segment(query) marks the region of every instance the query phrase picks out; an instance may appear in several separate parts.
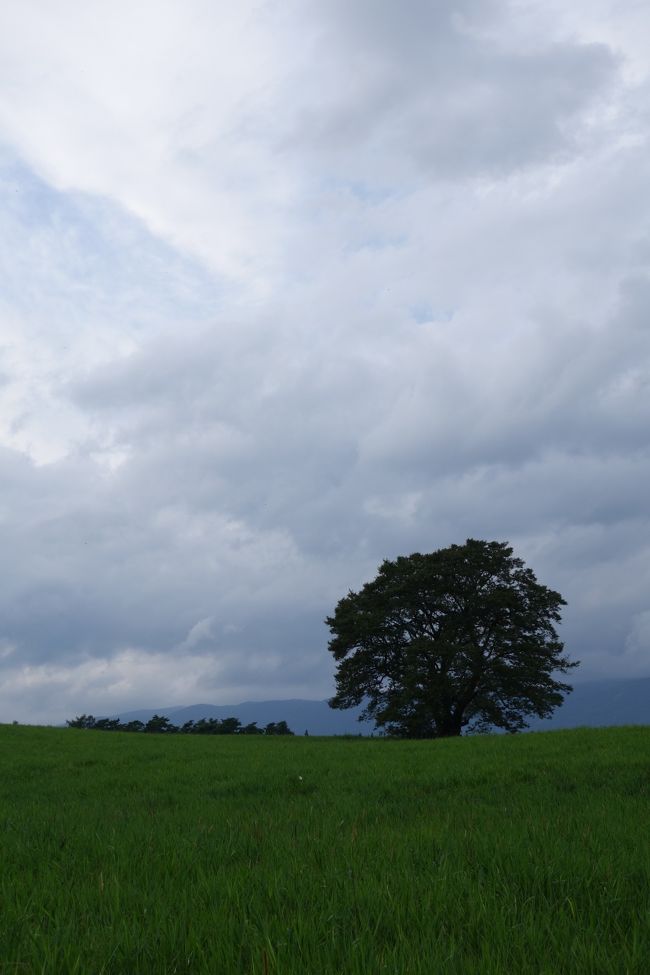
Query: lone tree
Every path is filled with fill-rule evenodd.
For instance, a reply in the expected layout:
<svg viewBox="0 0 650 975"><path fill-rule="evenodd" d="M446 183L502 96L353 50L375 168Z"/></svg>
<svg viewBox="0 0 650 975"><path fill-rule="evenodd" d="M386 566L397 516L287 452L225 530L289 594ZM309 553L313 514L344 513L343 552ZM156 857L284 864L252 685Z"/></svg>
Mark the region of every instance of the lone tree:
<svg viewBox="0 0 650 975"><path fill-rule="evenodd" d="M534 574L506 543L468 539L464 545L454 545L426 555L418 553L383 562L375 579L340 600L332 617L326 620L333 635L328 646L338 664L335 696L329 701L330 707L343 709L365 703L361 719L373 719L391 735L409 738L434 738L460 735L463 729L480 731L494 726L512 733L526 728L526 716L548 717L573 688L552 678L555 672L565 673L578 664L565 657L554 625L560 621L560 607L567 604L560 594L538 583Z"/></svg>

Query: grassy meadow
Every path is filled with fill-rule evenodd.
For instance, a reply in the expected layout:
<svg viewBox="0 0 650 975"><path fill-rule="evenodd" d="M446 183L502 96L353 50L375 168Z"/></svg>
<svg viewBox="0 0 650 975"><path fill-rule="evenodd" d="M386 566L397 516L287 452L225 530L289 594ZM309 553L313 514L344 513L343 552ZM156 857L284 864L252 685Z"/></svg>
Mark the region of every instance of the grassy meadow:
<svg viewBox="0 0 650 975"><path fill-rule="evenodd" d="M359 739L136 735L0 725L0 974L157 975L184 973L272 975L527 975L646 974L650 969L650 728L590 730L417 742Z"/></svg>

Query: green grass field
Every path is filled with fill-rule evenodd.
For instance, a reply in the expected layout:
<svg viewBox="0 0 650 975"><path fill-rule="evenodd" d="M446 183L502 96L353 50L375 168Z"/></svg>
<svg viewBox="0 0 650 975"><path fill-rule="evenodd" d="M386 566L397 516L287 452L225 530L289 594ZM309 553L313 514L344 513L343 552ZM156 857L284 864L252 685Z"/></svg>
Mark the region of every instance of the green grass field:
<svg viewBox="0 0 650 975"><path fill-rule="evenodd" d="M164 736L0 726L0 973L159 975L166 973L314 975L417 975L644 973L650 970L650 728L576 731L421 742L357 739Z"/></svg>

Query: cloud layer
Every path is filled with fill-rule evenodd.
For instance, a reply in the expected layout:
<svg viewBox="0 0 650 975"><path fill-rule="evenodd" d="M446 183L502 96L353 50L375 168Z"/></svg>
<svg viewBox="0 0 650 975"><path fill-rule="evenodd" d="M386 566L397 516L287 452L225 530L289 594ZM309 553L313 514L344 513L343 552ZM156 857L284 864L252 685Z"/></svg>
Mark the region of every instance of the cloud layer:
<svg viewBox="0 0 650 975"><path fill-rule="evenodd" d="M505 539L568 603L563 633L570 654L582 660L581 676L649 674L650 309L647 75L639 37L650 19L636 4L584 3L568 11L552 0L415 2L409 15L387 2L184 4L147 4L7 3L0 14L0 518L5 583L0 594L0 719L60 721L77 711L105 712L150 705L330 694L333 670L323 620L341 596L370 578L383 558L475 537Z"/></svg>

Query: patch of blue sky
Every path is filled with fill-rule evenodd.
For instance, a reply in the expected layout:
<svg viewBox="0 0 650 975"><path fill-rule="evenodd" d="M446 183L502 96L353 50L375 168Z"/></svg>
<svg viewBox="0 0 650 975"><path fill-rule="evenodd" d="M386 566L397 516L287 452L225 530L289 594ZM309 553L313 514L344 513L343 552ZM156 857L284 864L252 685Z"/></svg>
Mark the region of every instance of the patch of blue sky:
<svg viewBox="0 0 650 975"><path fill-rule="evenodd" d="M433 322L440 322L445 323L451 321L454 315L454 310L450 308L436 307L431 303L426 301L413 303L409 309L412 319L418 324L427 324Z"/></svg>
<svg viewBox="0 0 650 975"><path fill-rule="evenodd" d="M376 206L402 195L404 191L393 186L375 184L371 184L361 180L348 179L333 177L328 177L321 184L324 189L330 192L342 192L365 204Z"/></svg>
<svg viewBox="0 0 650 975"><path fill-rule="evenodd" d="M374 234L358 238L350 242L345 249L345 253L354 253L364 251L380 251L389 249L398 250L408 245L408 237L405 235L392 235Z"/></svg>
<svg viewBox="0 0 650 975"><path fill-rule="evenodd" d="M151 233L143 223L106 198L57 190L32 171L28 166L5 151L0 154L0 294L4 303L25 314L35 313L46 300L49 311L65 312L66 306L74 305L75 317L80 313L97 317L118 317L133 328L171 317L207 321L222 307L227 286L211 271Z"/></svg>

